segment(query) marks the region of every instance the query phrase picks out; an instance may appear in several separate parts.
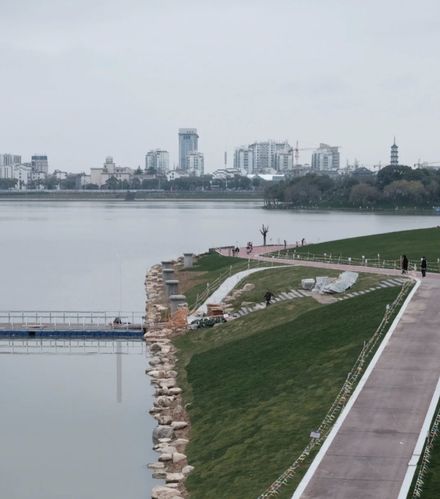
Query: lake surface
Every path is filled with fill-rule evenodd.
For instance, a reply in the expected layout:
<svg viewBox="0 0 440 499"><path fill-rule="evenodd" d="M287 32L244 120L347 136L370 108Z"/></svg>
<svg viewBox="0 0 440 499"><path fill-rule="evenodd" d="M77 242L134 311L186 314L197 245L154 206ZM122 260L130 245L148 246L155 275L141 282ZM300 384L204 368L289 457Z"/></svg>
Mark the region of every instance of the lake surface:
<svg viewBox="0 0 440 499"><path fill-rule="evenodd" d="M0 309L5 310L120 310L142 312L145 306L144 279L148 267L164 259L174 258L186 252L198 253L219 245L244 245L248 240L260 245L259 227L263 223L270 226L268 242L293 242L304 238L309 242L438 225L436 216L409 216L336 212L309 212L265 211L255 202L183 201L108 202L10 201L0 203ZM151 433L154 421L147 413L152 404L150 384L144 373L147 361L144 343L100 344L73 342L69 345L30 342L28 346L4 341L0 343L0 422L0 496L10 499L121 498L139 499L148 497L152 482L145 465L157 457L151 450Z"/></svg>

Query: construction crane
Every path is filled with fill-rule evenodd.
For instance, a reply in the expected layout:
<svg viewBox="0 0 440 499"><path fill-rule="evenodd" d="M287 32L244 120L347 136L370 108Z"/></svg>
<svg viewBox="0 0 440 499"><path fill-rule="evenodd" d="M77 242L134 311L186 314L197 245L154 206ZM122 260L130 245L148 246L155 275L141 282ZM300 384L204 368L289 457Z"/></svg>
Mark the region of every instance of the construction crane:
<svg viewBox="0 0 440 499"><path fill-rule="evenodd" d="M316 146L315 148L299 148L298 145L299 147L298 141L296 141L296 145L294 149L293 148L294 154L294 165L298 165L299 163L299 151L314 150L316 150Z"/></svg>
<svg viewBox="0 0 440 499"><path fill-rule="evenodd" d="M440 161L428 162L421 162L419 158L418 163L415 163L414 166L416 168L421 168L430 167L430 165L434 165L440 168Z"/></svg>
<svg viewBox="0 0 440 499"><path fill-rule="evenodd" d="M309 151L307 150L315 151L318 149L317 147L301 148L298 147L298 141L296 141L296 144L294 148L293 147L294 155L294 165L298 165L299 163L299 151ZM336 147L340 150L341 146L333 146L331 147Z"/></svg>

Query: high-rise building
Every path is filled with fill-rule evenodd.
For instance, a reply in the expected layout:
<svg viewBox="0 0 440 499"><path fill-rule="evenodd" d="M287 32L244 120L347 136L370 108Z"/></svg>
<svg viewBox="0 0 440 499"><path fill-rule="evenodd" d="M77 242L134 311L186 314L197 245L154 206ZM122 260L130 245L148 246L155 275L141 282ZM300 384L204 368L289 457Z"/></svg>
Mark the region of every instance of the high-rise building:
<svg viewBox="0 0 440 499"><path fill-rule="evenodd" d="M31 160L32 170L35 172L47 174L48 172L48 157L45 155L32 155Z"/></svg>
<svg viewBox="0 0 440 499"><path fill-rule="evenodd" d="M397 166L399 165L398 154L398 146L396 145L395 138L392 146L391 147L391 152L390 165Z"/></svg>
<svg viewBox="0 0 440 499"><path fill-rule="evenodd" d="M21 164L22 160L20 155L6 154L0 154L0 166L6 166L10 165Z"/></svg>
<svg viewBox="0 0 440 499"><path fill-rule="evenodd" d="M253 167L251 173L258 173L271 172L269 170L280 171L280 164L293 164L293 149L287 141L282 142L269 140L264 142L256 142L250 145L248 149L252 151ZM290 160L288 160L288 156L292 156ZM282 159L280 159L280 155L282 155Z"/></svg>
<svg viewBox="0 0 440 499"><path fill-rule="evenodd" d="M339 148L336 146L330 146L321 142L319 148L313 152L312 157L312 162L311 169L316 171L320 171L339 170L340 164L340 159Z"/></svg>
<svg viewBox="0 0 440 499"><path fill-rule="evenodd" d="M253 173L253 151L249 147L245 146L239 146L234 152L234 169L239 170L243 174L249 174Z"/></svg>
<svg viewBox="0 0 440 499"><path fill-rule="evenodd" d="M179 169L185 170L187 166L187 157L189 153L198 151L198 138L197 129L193 128L180 128L178 132L179 142Z"/></svg>
<svg viewBox="0 0 440 499"><path fill-rule="evenodd" d="M159 149L155 149L148 152L145 157L145 167L147 170L151 168L155 170L160 173L167 173L169 170L169 155L168 151Z"/></svg>
<svg viewBox="0 0 440 499"><path fill-rule="evenodd" d="M186 157L187 161L185 170L191 175L194 176L199 176L204 175L204 157L203 153L197 152L189 152Z"/></svg>

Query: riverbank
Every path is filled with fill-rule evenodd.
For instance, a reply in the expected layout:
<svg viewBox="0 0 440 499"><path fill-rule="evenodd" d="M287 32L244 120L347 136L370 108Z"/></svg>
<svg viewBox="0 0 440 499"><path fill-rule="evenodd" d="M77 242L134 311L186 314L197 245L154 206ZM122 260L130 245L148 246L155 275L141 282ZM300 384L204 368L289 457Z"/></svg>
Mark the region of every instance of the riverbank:
<svg viewBox="0 0 440 499"><path fill-rule="evenodd" d="M0 201L107 201L111 200L116 201L129 201L133 202L147 200L161 200L165 201L169 200L206 201L212 200L237 201L263 201L263 193L259 191L172 191L163 191L133 190L129 191L117 190L112 191L90 190L73 191L69 190L45 190L43 191L0 191Z"/></svg>
<svg viewBox="0 0 440 499"><path fill-rule="evenodd" d="M371 274L363 277L345 302L337 302L334 298L322 301L298 294L302 299L288 300L287 289L300 284L300 278L313 276L320 270L296 268L275 268L258 272L239 285L241 297L235 289L228 306L232 311L256 299L255 289L259 282L271 287L284 300L269 309L264 309L211 329L187 332L182 322L176 330L167 312L163 268L156 266L149 270L146 280L149 298L147 316L151 322L146 338L154 357L149 372L153 382L158 388L152 413L159 423L155 436L156 448L160 453L159 462L152 465L156 477L166 479L165 489L155 489L153 497L167 497L171 484L179 490L180 497L213 498L222 494L239 499L257 496L285 469L294 455L300 455L307 443L308 430L319 426L363 344L382 319L384 299L388 303L397 296L398 288L380 289L378 278ZM222 269L240 261L215 254L204 255L193 268L183 270L181 261L172 266L174 277L184 282L187 292L214 276L215 267ZM182 434L176 434L172 423L178 419L186 425ZM307 459L286 490L290 490L305 471ZM320 359L314 371L310 365L310 351ZM180 465L172 461L175 452L182 461ZM286 335L286 331L296 331L295 336Z"/></svg>

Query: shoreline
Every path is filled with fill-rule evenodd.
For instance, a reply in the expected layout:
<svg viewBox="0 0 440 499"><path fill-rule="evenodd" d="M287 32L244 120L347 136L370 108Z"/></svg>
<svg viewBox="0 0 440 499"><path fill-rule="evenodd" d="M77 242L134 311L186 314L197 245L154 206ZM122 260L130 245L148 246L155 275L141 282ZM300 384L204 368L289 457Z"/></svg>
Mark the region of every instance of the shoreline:
<svg viewBox="0 0 440 499"><path fill-rule="evenodd" d="M159 455L156 462L148 464L148 468L152 471L153 478L166 481L163 485L155 486L150 494L153 499L159 499L171 497L175 499L183 499L188 497L184 484L186 477L194 468L188 464L185 449L189 442L190 423L182 397L182 389L177 385L176 356L176 349L173 345L172 338L185 333L187 329L187 308L180 308L170 317L168 313L167 300L161 264L156 264L148 270L145 278L146 302L146 331L144 337L149 353L149 366L145 371L155 388L155 392L153 396L153 407L148 411L158 423L153 432L153 448Z"/></svg>

